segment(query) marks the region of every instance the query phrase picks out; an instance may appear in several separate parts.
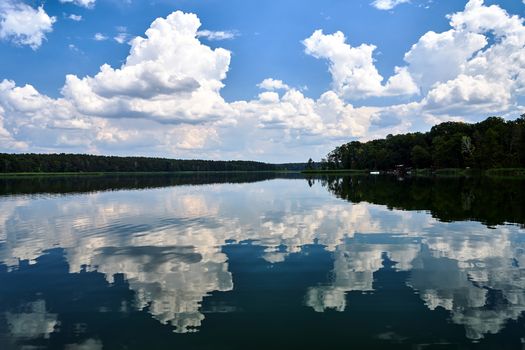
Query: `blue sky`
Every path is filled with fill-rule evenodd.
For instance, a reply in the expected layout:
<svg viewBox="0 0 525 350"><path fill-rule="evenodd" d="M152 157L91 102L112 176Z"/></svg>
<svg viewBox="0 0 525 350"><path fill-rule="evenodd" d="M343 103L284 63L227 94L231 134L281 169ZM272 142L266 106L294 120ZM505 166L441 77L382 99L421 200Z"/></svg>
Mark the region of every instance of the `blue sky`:
<svg viewBox="0 0 525 350"><path fill-rule="evenodd" d="M149 0L61 0L39 1L7 0L0 8L0 81L4 81L0 96L0 152L82 152L109 154L137 154L184 158L251 159L270 161L303 161L309 158L319 159L337 145L354 139L365 140L395 132L426 130L436 123L447 120L477 121L494 114L514 119L521 113L525 78L525 60L519 55L525 41L522 18L525 6L521 0L492 1L424 0L343 1ZM135 61L135 68L122 66L133 51L132 38L141 37L157 18L169 22L163 36L150 41L154 64ZM201 24L198 32L185 39L177 39L191 13ZM96 78L103 64L123 74ZM191 54L200 65L216 64L216 70L194 69ZM185 82L186 93L180 92L166 77ZM125 94L122 87L109 86L116 78L126 81ZM186 64L177 65L178 51L187 54ZM489 67L491 63L508 67L503 73ZM227 49L228 63L221 54L209 54ZM198 41L184 46L186 41L196 37ZM77 79L66 82L66 75L73 75ZM268 77L273 83L259 86ZM86 91L96 94L88 100Z"/></svg>

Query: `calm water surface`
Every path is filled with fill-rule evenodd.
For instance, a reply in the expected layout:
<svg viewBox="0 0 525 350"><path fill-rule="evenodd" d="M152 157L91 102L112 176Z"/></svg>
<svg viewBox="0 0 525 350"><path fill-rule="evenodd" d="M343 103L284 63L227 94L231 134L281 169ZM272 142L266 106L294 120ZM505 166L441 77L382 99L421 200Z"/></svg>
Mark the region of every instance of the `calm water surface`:
<svg viewBox="0 0 525 350"><path fill-rule="evenodd" d="M301 349L316 348L359 349L369 348L400 349L523 349L525 341L525 180L463 179L398 179L391 177L340 177L304 178L298 175L283 178L270 174L214 175L0 179L0 349Z"/></svg>

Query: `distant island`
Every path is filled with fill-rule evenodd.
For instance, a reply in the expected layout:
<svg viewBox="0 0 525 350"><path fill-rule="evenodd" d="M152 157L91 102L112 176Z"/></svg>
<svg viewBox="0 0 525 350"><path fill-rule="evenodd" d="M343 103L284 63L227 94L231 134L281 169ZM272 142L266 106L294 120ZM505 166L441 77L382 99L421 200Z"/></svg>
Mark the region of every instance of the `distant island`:
<svg viewBox="0 0 525 350"><path fill-rule="evenodd" d="M338 171L351 170L389 171L401 168L406 169L478 169L482 170L500 168L512 169L519 168L525 168L525 114L515 120L507 121L499 117L490 117L481 122L472 124L461 122L445 122L432 127L430 131L423 133L419 132L395 135L389 135L384 139L378 139L366 142L353 141L342 145L333 150L319 163L315 163L310 159L307 165L307 171Z"/></svg>

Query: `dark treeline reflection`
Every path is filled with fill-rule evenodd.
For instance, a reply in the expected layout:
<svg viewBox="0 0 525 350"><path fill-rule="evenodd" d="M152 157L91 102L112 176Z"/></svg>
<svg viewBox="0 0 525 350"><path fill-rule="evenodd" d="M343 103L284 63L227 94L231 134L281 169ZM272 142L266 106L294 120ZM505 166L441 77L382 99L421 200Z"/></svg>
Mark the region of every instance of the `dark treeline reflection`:
<svg viewBox="0 0 525 350"><path fill-rule="evenodd" d="M185 185L198 185L224 183L245 183L262 181L284 177L288 178L301 177L301 174L283 174L268 172L211 173L203 172L199 173L161 174L126 175L108 175L92 176L88 175L72 176L44 176L10 177L0 178L0 195L51 193L61 194L70 193L78 193L126 189L138 189L155 188Z"/></svg>
<svg viewBox="0 0 525 350"><path fill-rule="evenodd" d="M320 181L328 190L336 196L354 203L367 202L386 206L391 209L414 210L427 210L436 218L442 221L475 220L490 226L506 223L518 223L523 227L525 223L525 204L523 200L525 193L525 180L515 179L500 179L482 176L469 178L462 177L452 178L411 178L399 179L393 176L327 176L325 177L310 177L306 180L311 184L316 181Z"/></svg>

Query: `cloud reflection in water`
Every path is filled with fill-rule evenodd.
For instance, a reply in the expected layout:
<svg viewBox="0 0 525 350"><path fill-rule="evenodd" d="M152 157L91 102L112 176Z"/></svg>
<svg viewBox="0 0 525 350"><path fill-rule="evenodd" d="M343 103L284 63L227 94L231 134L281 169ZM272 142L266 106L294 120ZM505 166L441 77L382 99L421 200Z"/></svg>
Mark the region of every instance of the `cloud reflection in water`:
<svg viewBox="0 0 525 350"><path fill-rule="evenodd" d="M123 274L135 296L134 309L148 311L159 323L172 325L176 333L199 331L205 316L202 310L203 300L215 292L229 292L235 288L224 247L230 244L247 242L264 248L262 258L269 264L286 264L290 254L301 254L306 245L319 244L333 256L333 271L327 274L327 283L308 287L304 292L306 306L317 312L328 310L351 311L353 306L346 301L349 292L372 293L376 290L374 275L384 267L385 259L391 261L395 270L410 272L406 284L416 292L430 311L442 307L450 312L452 322L464 327L467 338L476 339L501 331L509 320L516 320L525 309L525 276L521 267L524 262L523 230L516 226L501 225L491 229L476 221L441 222L424 211L391 210L382 204L352 203L333 197L318 182L311 188L302 180L274 180L260 183L170 187L137 191L101 192L63 196L17 196L0 198L0 260L12 271L16 271L23 260L33 263L50 249L58 247L63 249L71 274L93 271L104 274L106 281L112 284L116 275ZM38 314L24 329L17 326L29 313L9 311L5 314L12 336L48 336L55 326L57 316L47 310L44 300L26 304L26 309ZM90 340L97 346L99 340Z"/></svg>

